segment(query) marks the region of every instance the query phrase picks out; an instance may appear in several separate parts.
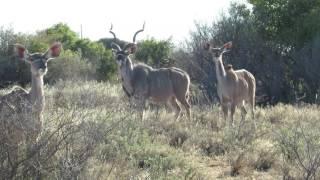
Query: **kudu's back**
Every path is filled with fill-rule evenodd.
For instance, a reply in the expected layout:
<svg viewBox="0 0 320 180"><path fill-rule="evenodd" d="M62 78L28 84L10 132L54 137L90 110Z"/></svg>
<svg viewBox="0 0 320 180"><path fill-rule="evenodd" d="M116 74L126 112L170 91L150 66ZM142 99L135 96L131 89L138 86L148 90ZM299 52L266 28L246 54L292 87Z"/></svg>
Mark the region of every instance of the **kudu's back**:
<svg viewBox="0 0 320 180"><path fill-rule="evenodd" d="M255 97L256 83L254 76L248 71L244 69L240 69L242 70L238 70L234 71L237 76L238 76L239 80L245 82L247 87L242 87L238 89L243 93L238 94L242 97L240 98L242 98L247 101L252 105L254 106ZM241 89L243 88L247 88L247 90Z"/></svg>
<svg viewBox="0 0 320 180"><path fill-rule="evenodd" d="M164 102L168 101L170 97L184 97L188 94L190 82L190 78L186 72L180 69L174 67L172 68L164 68L154 69L148 66L140 64L136 66L135 65L132 82L136 93L149 97L151 100L159 102Z"/></svg>

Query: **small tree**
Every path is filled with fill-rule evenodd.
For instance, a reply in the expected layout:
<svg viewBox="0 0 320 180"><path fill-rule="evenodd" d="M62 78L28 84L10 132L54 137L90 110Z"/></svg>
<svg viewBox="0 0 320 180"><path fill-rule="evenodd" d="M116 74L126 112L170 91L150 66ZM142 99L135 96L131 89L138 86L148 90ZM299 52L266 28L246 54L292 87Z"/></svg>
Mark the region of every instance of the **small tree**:
<svg viewBox="0 0 320 180"><path fill-rule="evenodd" d="M169 58L172 52L173 46L173 45L170 39L168 40L161 40L159 41L154 39L151 39L143 41L142 42L138 44L138 49L135 55L136 59L144 62L145 63L158 68L161 67L167 67L172 66L174 62L173 59Z"/></svg>

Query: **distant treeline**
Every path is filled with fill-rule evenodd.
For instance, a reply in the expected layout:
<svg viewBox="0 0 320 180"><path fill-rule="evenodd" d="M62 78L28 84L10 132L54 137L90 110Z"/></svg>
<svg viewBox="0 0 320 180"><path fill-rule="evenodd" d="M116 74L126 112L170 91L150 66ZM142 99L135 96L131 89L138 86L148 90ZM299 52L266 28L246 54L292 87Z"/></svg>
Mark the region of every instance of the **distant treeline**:
<svg viewBox="0 0 320 180"><path fill-rule="evenodd" d="M216 81L214 64L208 54L203 48L204 43L210 42L217 47L228 41L233 41L233 48L225 57L225 63L232 64L235 69L245 68L253 73L257 80L257 103L264 104L273 104L278 102L293 103L300 101L311 103L319 103L318 95L320 91L320 22L320 0L278 0L274 1L254 0L249 0L247 4L232 3L228 14L222 14L218 20L208 24L195 23L195 30L186 39L185 43L174 45L170 39L164 40L149 39L138 42L138 50L133 58L156 67L177 66L185 70L190 74L193 86L194 96L202 96L209 103L216 100ZM40 31L33 35L14 33L13 29L2 27L0 31L0 87L5 87L10 84L20 84L25 85L30 81L29 66L13 57L12 45L17 42L26 45L30 52L44 51L47 45L55 41L63 42L64 51L60 58L50 62L48 75L45 80L49 83L53 83L60 79L94 79L100 81L114 80L117 76L117 68L113 58L110 43L114 40L110 38L103 38L96 42L86 39L82 39L65 24L61 23ZM127 42L117 39L117 43L122 45Z"/></svg>

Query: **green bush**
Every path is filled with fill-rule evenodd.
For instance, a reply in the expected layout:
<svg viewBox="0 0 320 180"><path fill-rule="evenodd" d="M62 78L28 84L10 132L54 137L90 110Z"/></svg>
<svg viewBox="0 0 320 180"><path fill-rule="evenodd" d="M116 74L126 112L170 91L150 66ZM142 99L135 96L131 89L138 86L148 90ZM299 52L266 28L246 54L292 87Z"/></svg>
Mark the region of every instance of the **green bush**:
<svg viewBox="0 0 320 180"><path fill-rule="evenodd" d="M94 79L95 77L95 70L92 65L92 64L83 59L81 59L79 55L69 50L65 50L60 56L60 57L49 62L47 75L45 76L45 80L50 83L53 83L59 80L75 80Z"/></svg>

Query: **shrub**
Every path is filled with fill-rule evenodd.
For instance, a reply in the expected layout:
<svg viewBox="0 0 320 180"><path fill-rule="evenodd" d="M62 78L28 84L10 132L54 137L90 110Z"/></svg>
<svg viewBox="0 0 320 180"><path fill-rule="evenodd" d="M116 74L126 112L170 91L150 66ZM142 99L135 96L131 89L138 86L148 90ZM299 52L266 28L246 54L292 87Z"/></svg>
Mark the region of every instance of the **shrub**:
<svg viewBox="0 0 320 180"><path fill-rule="evenodd" d="M255 169L257 169L259 171L267 171L271 168L274 163L275 159L275 154L268 151L261 151L260 153L259 151L258 157L255 161L253 165Z"/></svg>
<svg viewBox="0 0 320 180"><path fill-rule="evenodd" d="M212 139L205 141L201 142L200 147L204 153L208 156L212 156L213 155L215 156L224 155L228 150L225 144L221 143L223 142L214 141Z"/></svg>
<svg viewBox="0 0 320 180"><path fill-rule="evenodd" d="M60 57L56 59L49 62L49 69L47 75L45 76L45 80L51 84L59 80L77 80L94 79L95 70L90 63L83 59L81 59L79 55L69 50L65 50Z"/></svg>
<svg viewBox="0 0 320 180"><path fill-rule="evenodd" d="M293 126L288 126L283 128L276 133L278 147L279 147L281 151L285 162L295 167L295 171L299 171L302 175L304 179L317 179L318 174L317 174L320 168L320 134L318 130L319 128L318 122L312 123L309 122L305 124L297 122L292 125Z"/></svg>

